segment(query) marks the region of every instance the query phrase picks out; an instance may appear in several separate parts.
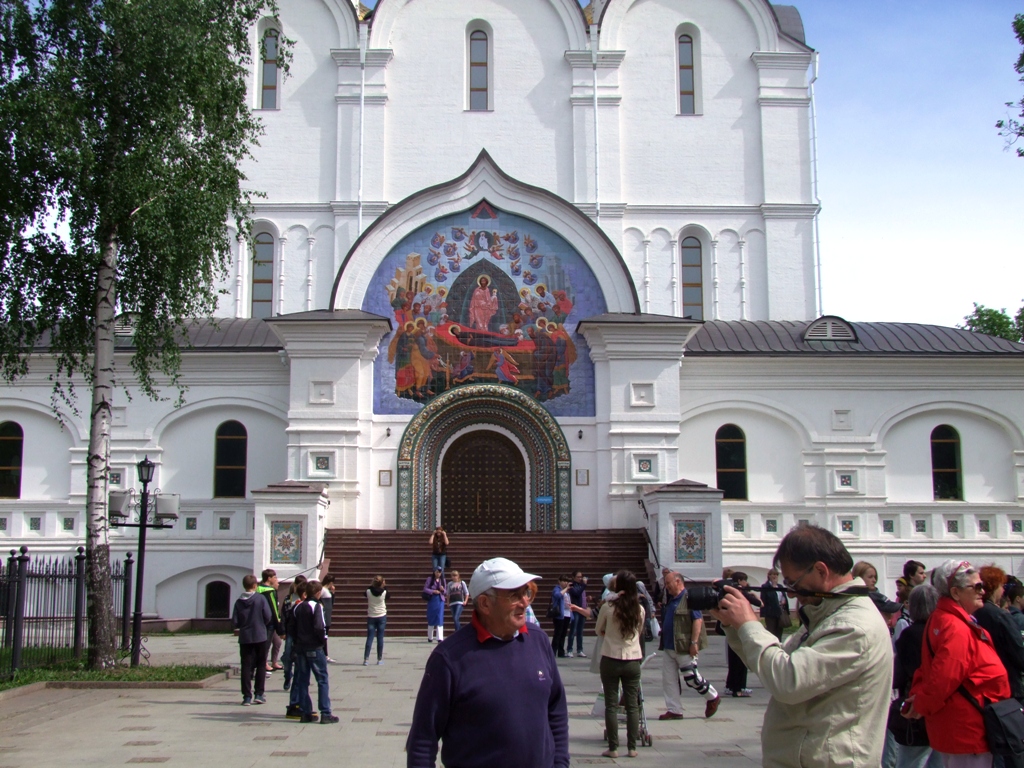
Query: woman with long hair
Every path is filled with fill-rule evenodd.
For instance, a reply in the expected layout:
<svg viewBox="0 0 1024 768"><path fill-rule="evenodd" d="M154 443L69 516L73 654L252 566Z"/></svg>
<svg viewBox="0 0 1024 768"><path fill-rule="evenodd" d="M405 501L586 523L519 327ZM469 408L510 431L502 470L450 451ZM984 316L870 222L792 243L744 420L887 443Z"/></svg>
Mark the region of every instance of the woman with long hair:
<svg viewBox="0 0 1024 768"><path fill-rule="evenodd" d="M605 701L605 724L609 748L601 755L612 758L618 757L618 724L617 717L620 682L622 687L627 718L627 748L629 757L636 757L639 732L639 712L638 695L641 673L642 650L640 641L644 626L645 612L639 600L636 578L630 571L622 570L616 574L612 583L615 599L607 601L601 606L596 625L596 633L603 638L600 671Z"/></svg>
<svg viewBox="0 0 1024 768"><path fill-rule="evenodd" d="M367 604L367 636L364 653L363 665L367 667L375 636L377 651L377 665L383 665L383 655L384 635L387 619L386 601L388 594L384 577L378 574L373 580L371 586L366 590Z"/></svg>
<svg viewBox="0 0 1024 768"><path fill-rule="evenodd" d="M432 574L426 581L423 588L423 597L427 602L427 636L428 642L433 642L436 634L437 643L443 641L443 622L447 588L441 567L435 567Z"/></svg>
<svg viewBox="0 0 1024 768"><path fill-rule="evenodd" d="M468 587L461 577L457 570L452 570L450 576L447 586L447 591L446 596L447 602L451 609L455 631L458 631L461 627L461 615L469 596Z"/></svg>

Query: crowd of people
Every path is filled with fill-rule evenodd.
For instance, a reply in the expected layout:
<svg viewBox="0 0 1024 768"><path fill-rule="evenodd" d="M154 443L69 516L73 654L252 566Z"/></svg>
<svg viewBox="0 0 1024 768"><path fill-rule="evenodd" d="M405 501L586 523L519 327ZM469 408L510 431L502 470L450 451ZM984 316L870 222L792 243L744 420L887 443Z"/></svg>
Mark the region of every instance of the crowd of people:
<svg viewBox="0 0 1024 768"><path fill-rule="evenodd" d="M929 571L919 560L906 561L892 601L879 588L878 568L865 561L855 563L841 541L826 529L800 524L782 539L764 583L755 590L745 572L725 568L710 612L727 641L728 670L723 692L732 697L750 697L746 674L752 670L770 695L761 732L764 766L849 765L894 768L1024 768L1024 740L993 740L993 705L1011 701L1024 734L1024 584L995 565L977 567L966 561L946 560ZM717 713L722 697L698 667L699 655L709 646L705 613L690 606L684 576L666 567L650 590L628 569L604 576L602 590L588 592L589 580L582 571L562 574L551 587L546 615L555 627L550 641L541 630L534 609L541 578L500 557L477 566L468 584L447 563L448 534L439 526L430 537L433 570L423 585L428 641L439 643L427 662L407 746L409 766L433 766L439 747L446 765L474 755L474 764L509 765L505 749L478 736L498 722L507 724L517 750L514 765L568 766L566 698L555 659L584 657L584 625L595 619L592 671L600 674L605 708L606 758L619 757L619 710L625 710L627 756L635 757L641 738L641 676L648 643L657 638L665 709L659 720L682 720L684 689L704 698L706 719ZM267 569L260 580L247 575L232 617L239 636L243 706L265 704L266 676L281 668L290 694L287 716L306 722L335 723L329 698L327 642L331 576L320 582L297 576L286 599L278 606L276 573ZM383 664L388 591L382 575L367 588L367 634L363 664L368 665L375 641L377 664ZM496 681L494 700L482 695L481 681ZM455 632L444 639L445 612L450 610ZM471 631L463 631L462 613L472 605ZM319 686L316 712L309 693L311 676ZM523 763L522 743L529 742L530 761Z"/></svg>

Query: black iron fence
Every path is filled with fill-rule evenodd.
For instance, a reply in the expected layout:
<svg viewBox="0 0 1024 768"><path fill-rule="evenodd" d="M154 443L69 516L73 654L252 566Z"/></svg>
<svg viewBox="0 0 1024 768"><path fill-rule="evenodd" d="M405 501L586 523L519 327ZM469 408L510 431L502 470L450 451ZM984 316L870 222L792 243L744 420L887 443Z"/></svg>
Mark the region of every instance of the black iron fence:
<svg viewBox="0 0 1024 768"><path fill-rule="evenodd" d="M56 664L82 658L87 647L85 549L79 546L76 556L30 558L27 547L22 546L19 552L12 549L6 563L0 560L0 616L3 643L0 649L0 677L9 677L19 670ZM124 561L116 560L112 565L112 606L121 631L121 647L127 648L129 643L132 561L129 553Z"/></svg>

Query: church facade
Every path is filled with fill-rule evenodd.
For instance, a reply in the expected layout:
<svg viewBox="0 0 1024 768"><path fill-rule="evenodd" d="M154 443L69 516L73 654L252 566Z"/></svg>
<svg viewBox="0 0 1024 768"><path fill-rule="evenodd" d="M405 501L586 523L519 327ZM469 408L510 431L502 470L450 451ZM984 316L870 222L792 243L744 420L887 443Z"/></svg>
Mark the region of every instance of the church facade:
<svg viewBox="0 0 1024 768"><path fill-rule="evenodd" d="M996 564L1020 576L1024 526L1024 409L1019 396L1024 346L954 329L890 323L852 323L820 313L809 72L814 57L796 9L759 0L608 0L580 9L574 0L380 0L372 13L345 0L282 1L280 19L264 19L251 31L263 54L252 73L251 99L267 130L246 171L258 200L252 240L239 242L216 318L194 321L182 368L186 404L135 397L115 403L110 489L138 488L133 465L145 456L156 462L159 493L180 495L179 518L171 529L150 534L145 611L169 618L211 615L211 595L238 591L242 575L270 566L286 577L315 567L329 528L548 531L647 527L661 560L698 579L730 565L761 574L785 531L803 519L827 527L877 566L886 592L908 557L932 564L950 555ZM39 355L29 376L0 392L0 539L38 553L67 553L83 541L87 421L70 411L52 417L47 358ZM113 531L114 552L134 550L133 533ZM283 39L293 41L287 73L277 59Z"/></svg>

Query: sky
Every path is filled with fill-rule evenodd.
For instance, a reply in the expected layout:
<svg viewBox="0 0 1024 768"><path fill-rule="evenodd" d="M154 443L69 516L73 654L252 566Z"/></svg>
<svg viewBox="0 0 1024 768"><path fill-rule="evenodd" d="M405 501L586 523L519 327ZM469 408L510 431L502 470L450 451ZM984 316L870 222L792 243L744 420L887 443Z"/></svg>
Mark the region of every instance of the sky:
<svg viewBox="0 0 1024 768"><path fill-rule="evenodd" d="M804 21L807 43L821 54L816 91L823 309L852 321L890 321L956 325L978 303L1015 312L1024 302L1024 160L1006 147L993 124L1010 113L1004 102L1021 100L1024 88L1012 66L1022 50L1010 27L1015 13L1024 13L1024 0L785 0L797 6Z"/></svg>

